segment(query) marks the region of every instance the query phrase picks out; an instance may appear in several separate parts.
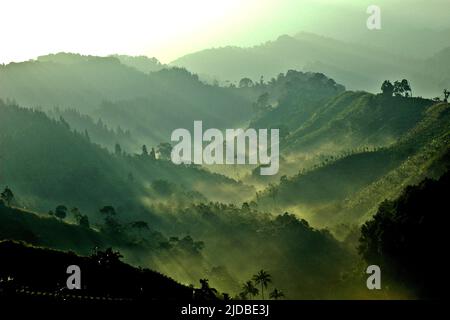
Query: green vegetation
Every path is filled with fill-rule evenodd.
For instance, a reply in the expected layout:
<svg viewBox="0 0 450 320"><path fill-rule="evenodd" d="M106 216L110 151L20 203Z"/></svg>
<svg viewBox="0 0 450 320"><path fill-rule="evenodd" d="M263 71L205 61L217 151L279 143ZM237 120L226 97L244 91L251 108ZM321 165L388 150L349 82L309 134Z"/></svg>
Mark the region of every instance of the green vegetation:
<svg viewBox="0 0 450 320"><path fill-rule="evenodd" d="M380 265L384 271L384 276L392 281L395 285L413 291L416 296L427 299L443 297L446 290L442 285L442 274L436 271L436 266L433 262L441 253L446 251L445 238L445 229L449 221L448 215L449 205L447 198L450 185L450 171L447 171L438 181L427 179L416 186L408 186L396 200L383 202L374 216L362 226L359 251L368 263Z"/></svg>
<svg viewBox="0 0 450 320"><path fill-rule="evenodd" d="M432 272L443 243L444 213L450 154L450 108L447 89L442 99L416 98L416 90L424 84L388 73L376 79L379 94L348 90L327 75L339 74L338 79L353 79L346 84L372 84L371 77L398 65L408 65L408 61L399 63L393 55L353 54L354 46L305 34L294 37L285 37L248 50L234 48L216 49L201 53L203 65L209 66L225 51L228 59L248 62L247 73L224 85L204 83L189 71L160 64L156 59L122 56L98 57L63 53L41 57L34 61L0 66L0 108L0 241L0 256L10 260L0 266L0 279L18 278L13 288L32 287L39 292L55 292L59 277L49 274L72 258L99 277L98 282L82 294L135 300L181 298L202 300L229 299L276 299L435 298L443 295ZM172 129L188 127L199 118L210 128L278 128L280 132L280 173L273 177L262 177L255 166L221 166L175 165L170 160L172 146L169 142ZM50 280L47 287L24 276L25 271L13 257L14 251L31 264L36 259L48 259L56 264L41 273ZM383 270L384 291L369 291L365 286L366 264L379 264ZM295 71L312 56L322 59L333 49L338 49L323 69L336 71L327 73ZM103 281L120 273L122 291L106 286ZM290 52L276 65L260 66L283 52ZM226 64L214 64L233 75L238 73ZM419 70L422 62L411 71L417 76L427 73ZM193 63L195 55L178 61ZM304 46L304 57L295 53ZM359 70L349 70L349 61ZM428 64L446 57L438 56ZM179 284L161 275L171 276ZM265 75L276 70L272 78Z"/></svg>

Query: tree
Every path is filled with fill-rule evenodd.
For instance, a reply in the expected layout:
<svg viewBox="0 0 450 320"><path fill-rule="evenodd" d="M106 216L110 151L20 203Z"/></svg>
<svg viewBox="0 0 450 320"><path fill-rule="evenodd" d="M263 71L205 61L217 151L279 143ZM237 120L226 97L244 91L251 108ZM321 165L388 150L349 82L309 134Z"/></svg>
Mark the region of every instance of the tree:
<svg viewBox="0 0 450 320"><path fill-rule="evenodd" d="M68 210L66 206L62 205L58 205L55 209L55 216L61 220L65 219L67 215L67 210Z"/></svg>
<svg viewBox="0 0 450 320"><path fill-rule="evenodd" d="M156 160L156 153L154 148L152 147L151 151L150 152L150 159L152 160Z"/></svg>
<svg viewBox="0 0 450 320"><path fill-rule="evenodd" d="M409 80L403 79L402 80L400 84L405 95L405 97L413 96L412 95L412 90L410 85L408 81Z"/></svg>
<svg viewBox="0 0 450 320"><path fill-rule="evenodd" d="M403 79L400 81L395 81L394 84L394 90L393 92L395 96L403 96L407 97L412 96L412 92L411 87L408 81L409 80Z"/></svg>
<svg viewBox="0 0 450 320"><path fill-rule="evenodd" d="M73 207L70 211L76 220L78 216L82 214L81 213L80 211L77 207Z"/></svg>
<svg viewBox="0 0 450 320"><path fill-rule="evenodd" d="M275 288L269 295L270 299L278 300L279 299L285 297L284 293L281 291Z"/></svg>
<svg viewBox="0 0 450 320"><path fill-rule="evenodd" d="M200 289L200 293L203 299L208 300L214 300L216 297L217 291L215 288L211 288L209 285L209 280L207 279L200 279L201 288Z"/></svg>
<svg viewBox="0 0 450 320"><path fill-rule="evenodd" d="M104 251L96 250L91 256L96 263L101 266L103 266L109 268L113 267L119 263L121 258L123 257L120 253L119 251L113 251L113 248L109 248Z"/></svg>
<svg viewBox="0 0 450 320"><path fill-rule="evenodd" d="M242 88L247 88L252 86L253 85L253 81L249 78L242 78L239 82L239 87Z"/></svg>
<svg viewBox="0 0 450 320"><path fill-rule="evenodd" d="M141 155L144 156L148 156L148 151L146 145L143 145L142 147L142 151Z"/></svg>
<svg viewBox="0 0 450 320"><path fill-rule="evenodd" d="M78 224L82 227L86 228L90 228L90 226L89 219L87 215L81 215L80 220L79 218Z"/></svg>
<svg viewBox="0 0 450 320"><path fill-rule="evenodd" d="M118 156L122 155L122 149L120 145L121 144L116 143L115 146L115 154Z"/></svg>
<svg viewBox="0 0 450 320"><path fill-rule="evenodd" d="M143 221L136 221L131 223L131 227L135 229L148 230L149 230L149 226L148 226L147 222Z"/></svg>
<svg viewBox="0 0 450 320"><path fill-rule="evenodd" d="M9 207L14 198L14 195L10 188L7 185L4 190L0 195L2 200L3 200Z"/></svg>
<svg viewBox="0 0 450 320"><path fill-rule="evenodd" d="M141 237L142 235L142 231L147 231L149 230L149 226L148 226L147 222L143 221L134 221L136 222L132 222L130 226L138 232Z"/></svg>
<svg viewBox="0 0 450 320"><path fill-rule="evenodd" d="M450 95L450 91L449 91L446 89L444 89L444 102L446 102L447 104L448 100L448 99Z"/></svg>
<svg viewBox="0 0 450 320"><path fill-rule="evenodd" d="M101 213L106 216L115 216L116 214L116 212L113 206L105 206L99 210L100 212Z"/></svg>
<svg viewBox="0 0 450 320"><path fill-rule="evenodd" d="M401 82L396 80L394 83L394 90L393 92L394 96L398 97L403 95L404 91L403 87L401 83Z"/></svg>
<svg viewBox="0 0 450 320"><path fill-rule="evenodd" d="M116 237L121 235L123 228L119 221L112 216L109 215L105 217L104 222L103 231L112 235L116 236Z"/></svg>
<svg viewBox="0 0 450 320"><path fill-rule="evenodd" d="M253 104L253 107L256 112L264 111L270 109L269 100L269 93L265 92L259 96L256 102L256 103Z"/></svg>
<svg viewBox="0 0 450 320"><path fill-rule="evenodd" d="M255 275L254 275L252 279L255 283L256 284L261 286L261 294L263 301L264 299L264 288L267 288L268 285L271 281L271 275L266 272L267 271L261 270Z"/></svg>
<svg viewBox="0 0 450 320"><path fill-rule="evenodd" d="M246 299L249 295L253 297L254 297L259 294L259 290L256 288L251 280L249 280L243 285L242 290L243 290L240 295L242 299L243 298Z"/></svg>
<svg viewBox="0 0 450 320"><path fill-rule="evenodd" d="M85 139L90 142L91 141L90 138L88 131L85 129L84 134Z"/></svg>
<svg viewBox="0 0 450 320"><path fill-rule="evenodd" d="M389 80L385 80L382 85L381 88L383 95L391 97L393 95L394 91L394 86Z"/></svg>
<svg viewBox="0 0 450 320"><path fill-rule="evenodd" d="M268 193L272 199L274 204L275 207L276 205L276 199L278 195L279 190L278 190L277 186L272 183L269 183L268 188L267 186Z"/></svg>
<svg viewBox="0 0 450 320"><path fill-rule="evenodd" d="M71 213L72 213L75 219L78 224L79 225L86 228L90 228L89 220L87 216L88 215L83 215L78 208L75 207L71 209Z"/></svg>
<svg viewBox="0 0 450 320"><path fill-rule="evenodd" d="M164 196L168 196L174 193L175 189L175 186L171 183L168 181L159 179L154 181L151 184L152 187L159 195Z"/></svg>
<svg viewBox="0 0 450 320"><path fill-rule="evenodd" d="M442 299L448 295L446 286L442 286L442 274L439 269L448 249L448 232L450 205L448 198L448 191L450 187L450 171L446 171L438 180L426 179L417 185L406 187L398 198L393 200L386 200L380 204L376 214L361 227L361 235L358 250L368 265L377 264L383 271L384 282L394 285L407 286L409 291L414 293L420 299Z"/></svg>
<svg viewBox="0 0 450 320"><path fill-rule="evenodd" d="M157 150L160 159L169 160L171 159L172 146L170 143L164 142L165 143L160 143L157 148Z"/></svg>

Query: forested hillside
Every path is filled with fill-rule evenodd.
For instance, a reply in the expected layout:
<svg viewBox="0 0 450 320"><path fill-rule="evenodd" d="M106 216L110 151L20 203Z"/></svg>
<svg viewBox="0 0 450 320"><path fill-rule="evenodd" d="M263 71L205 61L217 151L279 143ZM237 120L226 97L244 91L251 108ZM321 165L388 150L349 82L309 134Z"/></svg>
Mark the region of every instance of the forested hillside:
<svg viewBox="0 0 450 320"><path fill-rule="evenodd" d="M42 111L35 111L0 102L0 148L7 151L1 154L2 165L0 175L3 184L11 186L21 195L21 205L42 210L48 210L61 203L80 207L84 209L95 210L101 205L125 206L138 202L145 198L161 198L161 193L166 196L166 202L172 196L180 201L194 201L204 199L204 195L213 200L236 199L249 197L253 192L252 188L225 177L209 173L201 168L173 165L168 158L156 159L149 148L148 153L136 149L136 154L125 153L118 148L114 154L91 142L84 132L74 132L64 120L50 120Z"/></svg>
<svg viewBox="0 0 450 320"><path fill-rule="evenodd" d="M271 185L264 191L257 194L259 204L280 210L293 210L320 224L330 225L341 222L356 223L368 217L382 199L396 197L403 187L412 183L417 183L426 177L439 177L448 167L450 123L449 105L444 103L432 105L431 101L391 97L389 103L393 107L407 105L412 109L408 113L409 117L402 117L390 109L382 114L387 117L388 121L380 121L378 127L382 125L387 129L377 133L382 137L389 132L389 127L397 129L391 133L390 140L398 142L372 146L360 148L366 144L357 139L361 136L367 138L370 134L363 134L371 126L367 123L374 118L368 117L360 132L349 129L346 133L349 138L359 142L359 148L345 150L345 140L339 138L339 131L335 131L336 124L320 127L319 132L328 134L327 139L321 140L320 133L310 139L317 143L314 150L320 149L320 142L341 141L341 148L333 147L338 150L333 155L332 148L328 149L325 154L331 154L320 163L310 168L301 170L297 175L290 177L281 177L279 185ZM358 116L358 111L354 110L348 113L350 119L343 119L340 123L347 123L347 127L354 126L361 120ZM372 113L363 109L360 114L366 115ZM386 99L381 95L372 99ZM371 108L378 112L376 105Z"/></svg>
<svg viewBox="0 0 450 320"><path fill-rule="evenodd" d="M446 291L441 284L442 274L432 263L440 254L446 250L446 234L445 230L449 221L449 206L447 198L450 185L450 175L448 171L437 180L426 179L417 185L405 188L398 198L381 203L375 215L362 226L359 251L368 263L381 265L385 271L385 275L395 286L412 292L418 297L428 299L445 297Z"/></svg>
<svg viewBox="0 0 450 320"><path fill-rule="evenodd" d="M100 117L112 130L120 127L124 130L130 130L133 137L141 143L156 144L169 141L171 132L177 128L190 128L194 120L201 119L209 127L222 128L244 123L251 114L251 101L248 97L228 88L207 85L199 81L197 76L183 69L162 69L148 74L121 63L120 57L97 57L61 53L53 55L41 57L36 60L0 66L0 97L4 99L12 99L23 106L51 110L56 107L63 109L73 109L92 117L96 122Z"/></svg>

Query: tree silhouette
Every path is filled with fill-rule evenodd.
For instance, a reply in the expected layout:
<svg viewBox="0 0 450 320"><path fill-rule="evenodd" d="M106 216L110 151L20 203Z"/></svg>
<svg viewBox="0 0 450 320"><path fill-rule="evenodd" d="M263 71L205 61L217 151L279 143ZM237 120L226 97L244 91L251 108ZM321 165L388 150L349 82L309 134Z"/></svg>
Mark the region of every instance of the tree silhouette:
<svg viewBox="0 0 450 320"><path fill-rule="evenodd" d="M14 195L10 188L7 185L4 190L0 195L2 200L3 200L9 207L14 198Z"/></svg>
<svg viewBox="0 0 450 320"><path fill-rule="evenodd" d="M67 210L68 210L66 206L62 205L58 205L55 209L55 216L58 218L62 220L66 218L67 214Z"/></svg>
<svg viewBox="0 0 450 320"><path fill-rule="evenodd" d="M216 299L217 290L216 289L209 286L209 280L207 279L201 279L199 280L201 285L200 292L202 298L206 300L212 300Z"/></svg>
<svg viewBox="0 0 450 320"><path fill-rule="evenodd" d="M253 81L249 78L242 78L239 82L239 87L242 88L247 88L252 86L253 85Z"/></svg>
<svg viewBox="0 0 450 320"><path fill-rule="evenodd" d="M383 95L391 97L393 95L394 91L394 86L389 80L385 80L382 85L381 88Z"/></svg>
<svg viewBox="0 0 450 320"><path fill-rule="evenodd" d="M118 264L123 256L121 255L119 251L115 251L111 248L107 248L105 251L97 250L91 256L97 264L107 267L112 267Z"/></svg>
<svg viewBox="0 0 450 320"><path fill-rule="evenodd" d="M394 96L398 97L403 95L404 91L403 87L401 83L401 82L396 80L394 83L394 92L393 90Z"/></svg>
<svg viewBox="0 0 450 320"><path fill-rule="evenodd" d="M115 154L118 156L122 155L122 149L120 145L121 144L116 143L115 146Z"/></svg>
<svg viewBox="0 0 450 320"><path fill-rule="evenodd" d="M278 300L279 299L285 297L284 293L281 291L275 288L269 295L270 299Z"/></svg>
<svg viewBox="0 0 450 320"><path fill-rule="evenodd" d="M114 207L110 206L105 206L99 210L102 215L103 213L105 222L104 225L104 231L113 235L118 236L119 236L122 230L122 227L120 223L115 219L116 213Z"/></svg>
<svg viewBox="0 0 450 320"><path fill-rule="evenodd" d="M269 93L265 92L258 97L257 102L253 104L253 107L256 112L264 111L269 109L270 108L269 101Z"/></svg>
<svg viewBox="0 0 450 320"><path fill-rule="evenodd" d="M146 145L143 145L142 147L142 151L141 155L144 156L148 156L148 151Z"/></svg>
<svg viewBox="0 0 450 320"><path fill-rule="evenodd" d="M249 280L243 285L242 290L243 290L240 295L241 298L246 299L249 295L252 297L254 297L259 294L259 292L258 288L256 288L251 280Z"/></svg>
<svg viewBox="0 0 450 320"><path fill-rule="evenodd" d="M142 237L142 231L148 231L149 229L148 223L144 221L134 221L136 222L132 222L130 226L138 232L140 237Z"/></svg>
<svg viewBox="0 0 450 320"><path fill-rule="evenodd" d="M149 226L148 226L147 222L143 221L136 221L132 223L131 222L131 227L135 229L148 230L149 230Z"/></svg>
<svg viewBox="0 0 450 320"><path fill-rule="evenodd" d="M443 92L444 94L444 102L446 102L447 104L448 100L448 99L450 95L450 91L449 91L446 89L445 88Z"/></svg>
<svg viewBox="0 0 450 320"><path fill-rule="evenodd" d="M271 275L266 272L267 271L261 270L255 275L254 275L252 279L256 284L261 286L261 294L263 301L264 299L264 288L267 288L268 285L271 281Z"/></svg>
<svg viewBox="0 0 450 320"><path fill-rule="evenodd" d="M112 216L116 215L116 212L113 206L105 206L99 210L100 212L101 213L106 216Z"/></svg>
<svg viewBox="0 0 450 320"><path fill-rule="evenodd" d="M164 142L165 143L160 143L157 148L157 150L160 159L169 160L171 159L172 146L170 143Z"/></svg>
<svg viewBox="0 0 450 320"><path fill-rule="evenodd" d="M278 195L279 190L278 189L276 185L270 182L267 188L267 189L271 198L272 198L274 206L276 207L276 199Z"/></svg>
<svg viewBox="0 0 450 320"><path fill-rule="evenodd" d="M80 219L78 220L78 224L83 227L87 228L91 228L90 227L89 219L87 215L81 215Z"/></svg>
<svg viewBox="0 0 450 320"><path fill-rule="evenodd" d="M400 84L405 95L405 97L413 96L412 95L412 90L410 85L408 81L409 80L403 79L402 80Z"/></svg>
<svg viewBox="0 0 450 320"><path fill-rule="evenodd" d="M86 228L90 228L89 220L87 216L88 215L83 215L78 208L75 207L71 209L71 212L78 224L79 225Z"/></svg>
<svg viewBox="0 0 450 320"><path fill-rule="evenodd" d="M87 129L85 129L84 134L85 139L90 142L91 140Z"/></svg>
<svg viewBox="0 0 450 320"><path fill-rule="evenodd" d="M156 153L154 148L152 146L150 153L150 159L152 160L156 160Z"/></svg>

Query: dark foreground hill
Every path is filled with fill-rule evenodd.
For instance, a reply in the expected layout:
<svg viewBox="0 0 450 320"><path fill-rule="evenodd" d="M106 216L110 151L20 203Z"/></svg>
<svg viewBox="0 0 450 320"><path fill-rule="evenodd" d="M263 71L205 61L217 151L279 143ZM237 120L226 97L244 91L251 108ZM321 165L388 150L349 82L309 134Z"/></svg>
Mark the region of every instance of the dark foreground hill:
<svg viewBox="0 0 450 320"><path fill-rule="evenodd" d="M24 300L63 301L88 301L92 300L125 301L161 300L189 300L194 298L193 289L182 285L163 275L147 269L137 269L120 261L120 254L110 249L103 251L98 251L88 257L79 256L73 253L34 247L11 241L2 241L0 247L0 296ZM72 273L68 274L67 268L72 265L77 265L81 271L81 289L68 290L66 285L67 279Z"/></svg>
<svg viewBox="0 0 450 320"><path fill-rule="evenodd" d="M378 264L383 270L383 275L386 280L395 282L400 286L407 288L420 298L442 298L448 293L444 283L444 269L439 269L439 263L443 263L443 256L447 249L447 230L449 222L448 213L450 209L448 198L448 192L450 188L450 170L438 180L426 179L416 186L408 186L397 199L383 202L374 217L363 225L359 251L369 264Z"/></svg>

